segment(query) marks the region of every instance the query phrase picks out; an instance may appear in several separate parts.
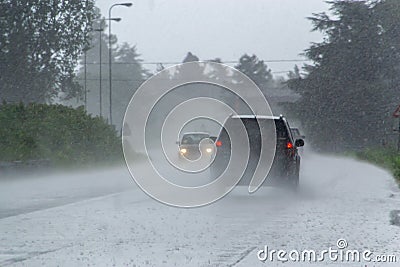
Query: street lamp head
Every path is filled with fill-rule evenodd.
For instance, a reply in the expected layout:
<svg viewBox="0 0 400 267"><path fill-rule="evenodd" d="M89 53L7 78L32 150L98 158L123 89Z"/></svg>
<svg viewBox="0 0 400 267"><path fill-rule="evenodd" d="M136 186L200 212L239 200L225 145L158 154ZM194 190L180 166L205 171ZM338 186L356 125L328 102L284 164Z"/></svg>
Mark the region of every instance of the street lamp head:
<svg viewBox="0 0 400 267"><path fill-rule="evenodd" d="M129 7L133 5L132 3L121 3L118 5L122 5L128 7Z"/></svg>
<svg viewBox="0 0 400 267"><path fill-rule="evenodd" d="M111 18L110 20L118 22L121 21L121 18Z"/></svg>

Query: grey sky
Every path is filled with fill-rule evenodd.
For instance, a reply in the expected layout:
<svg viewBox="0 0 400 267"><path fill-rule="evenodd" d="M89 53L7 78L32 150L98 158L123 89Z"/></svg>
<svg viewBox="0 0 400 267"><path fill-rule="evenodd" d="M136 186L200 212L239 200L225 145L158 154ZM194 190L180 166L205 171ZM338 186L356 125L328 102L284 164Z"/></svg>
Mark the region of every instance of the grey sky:
<svg viewBox="0 0 400 267"><path fill-rule="evenodd" d="M113 9L112 13L113 17L121 17L122 21L118 23L113 22L112 32L117 35L119 42L126 42L137 45L138 51L145 62L170 62L181 61L189 50L203 60L219 57L224 61L238 60L244 53L255 54L262 59L303 59L299 54L313 42L319 42L323 37L320 33L310 32L311 23L305 18L316 12L327 11L328 5L322 0L204 0L200 1L188 0L132 0L133 6L129 8L118 6ZM130 0L115 1L103 0L96 0L97 6L101 8L102 14L108 17L108 8L114 3L129 2ZM278 72L291 70L295 63L267 63L273 72ZM155 69L153 65L145 65L146 68Z"/></svg>

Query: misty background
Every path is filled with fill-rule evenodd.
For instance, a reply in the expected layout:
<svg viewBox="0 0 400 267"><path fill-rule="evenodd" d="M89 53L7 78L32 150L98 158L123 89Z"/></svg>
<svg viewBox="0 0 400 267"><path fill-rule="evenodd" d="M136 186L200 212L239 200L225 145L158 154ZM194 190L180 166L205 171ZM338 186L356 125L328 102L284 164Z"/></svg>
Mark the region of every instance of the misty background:
<svg viewBox="0 0 400 267"><path fill-rule="evenodd" d="M193 61L212 61L227 64L245 73L259 86L270 103L275 114L285 113L291 123L306 134L308 143L317 150L333 152L360 151L370 148L395 148L398 134L392 129L399 127L391 115L400 101L398 92L399 82L400 34L397 26L399 22L399 3L393 0L379 1L276 1L203 1L199 2L154 0L117 4L102 0L75 3L39 2L23 6L21 1L1 1L1 16L2 38L0 87L2 100L9 104L18 103L58 104L76 109L82 107L80 111L115 132L115 139L120 137L123 117L128 103L139 86L156 72L174 64ZM4 157L18 159L42 154L31 151L42 147L41 151L49 151L44 140L23 125L32 122L25 114L18 117L21 123L15 126L14 112L27 112L43 123L35 114L44 112L41 106L26 110L3 106L7 111L3 125L13 125L2 129L13 141L4 141L3 146L12 152L10 143L23 144L24 156ZM209 96L219 98L228 103L233 103L231 97L217 90L211 91ZM70 133L77 147L89 137L81 138ZM202 89L194 88L185 97L202 94ZM12 128L21 127L22 135L12 135L16 130ZM113 6L111 22L108 17L108 11ZM110 66L112 70L112 88L110 88ZM112 35L108 34L110 22L112 26ZM60 147L59 141L55 141L54 147ZM46 127L57 126L50 123Z"/></svg>

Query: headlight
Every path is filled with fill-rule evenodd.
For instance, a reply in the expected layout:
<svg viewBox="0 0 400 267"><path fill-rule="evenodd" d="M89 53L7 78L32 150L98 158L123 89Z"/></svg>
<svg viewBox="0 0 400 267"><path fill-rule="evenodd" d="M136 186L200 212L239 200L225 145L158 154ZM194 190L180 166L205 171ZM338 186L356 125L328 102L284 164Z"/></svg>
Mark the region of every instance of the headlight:
<svg viewBox="0 0 400 267"><path fill-rule="evenodd" d="M183 148L181 149L180 150L181 155L182 154L186 154L187 153L187 149Z"/></svg>
<svg viewBox="0 0 400 267"><path fill-rule="evenodd" d="M208 153L212 153L213 149L211 148L206 148L206 152Z"/></svg>

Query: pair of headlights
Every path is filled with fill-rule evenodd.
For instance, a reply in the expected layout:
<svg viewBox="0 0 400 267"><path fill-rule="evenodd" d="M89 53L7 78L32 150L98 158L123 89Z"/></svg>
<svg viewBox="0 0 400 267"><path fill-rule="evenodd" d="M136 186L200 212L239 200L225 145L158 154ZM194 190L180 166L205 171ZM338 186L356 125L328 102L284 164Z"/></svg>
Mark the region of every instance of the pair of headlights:
<svg viewBox="0 0 400 267"><path fill-rule="evenodd" d="M185 154L189 151L185 148L181 148L180 151L181 154ZM213 151L213 149L211 148L207 148L204 150L208 153L212 153Z"/></svg>

